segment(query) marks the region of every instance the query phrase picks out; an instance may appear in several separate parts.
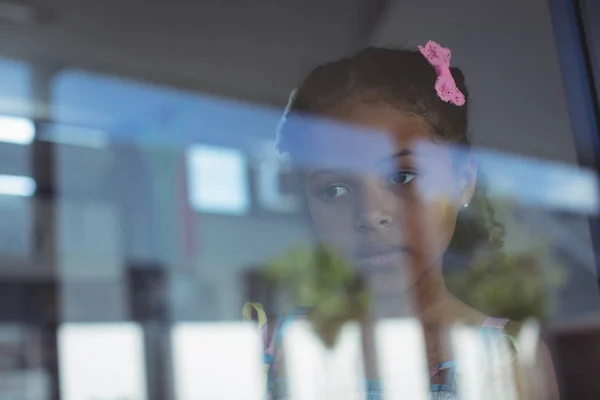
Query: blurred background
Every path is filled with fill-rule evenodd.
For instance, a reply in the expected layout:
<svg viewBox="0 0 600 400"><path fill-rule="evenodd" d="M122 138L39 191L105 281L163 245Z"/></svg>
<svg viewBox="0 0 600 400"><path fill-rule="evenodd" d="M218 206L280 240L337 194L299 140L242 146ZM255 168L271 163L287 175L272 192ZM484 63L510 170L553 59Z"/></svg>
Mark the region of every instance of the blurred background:
<svg viewBox="0 0 600 400"><path fill-rule="evenodd" d="M600 289L598 277L597 162L599 154L598 103L600 56L600 3L593 0L370 0L140 1L0 0L0 317L0 400L189 399L177 389L177 374L193 373L173 368L175 350L170 336L175 323L229 324L241 320L241 308L246 301L260 301L273 313L279 311L280 296L259 271L288 248L312 242L310 228L302 213L302 195L290 168L273 149L276 128L289 94L315 65L347 55L369 45L412 46L434 39L452 49L452 63L465 70L471 94L470 132L476 146L490 156L491 171L519 159L538 174L560 171L584 175L583 189L563 188L564 196L553 200L543 196L522 203L516 222L507 221L507 248L526 248L542 236L568 271L546 325L564 399L597 398L600 388L591 376L600 361Z"/></svg>

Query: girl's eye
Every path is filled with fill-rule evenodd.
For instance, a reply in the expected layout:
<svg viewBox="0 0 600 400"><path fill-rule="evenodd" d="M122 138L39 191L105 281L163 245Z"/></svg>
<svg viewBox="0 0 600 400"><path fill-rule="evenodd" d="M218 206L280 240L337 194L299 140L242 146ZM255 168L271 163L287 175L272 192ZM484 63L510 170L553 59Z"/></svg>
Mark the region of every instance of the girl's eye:
<svg viewBox="0 0 600 400"><path fill-rule="evenodd" d="M331 199L340 197L345 195L349 193L349 189L346 187L341 185L335 184L334 184L326 186L323 190L323 193L324 197Z"/></svg>
<svg viewBox="0 0 600 400"><path fill-rule="evenodd" d="M415 179L417 175L415 172L408 170L399 170L388 177L388 182L393 185L405 185L409 183Z"/></svg>

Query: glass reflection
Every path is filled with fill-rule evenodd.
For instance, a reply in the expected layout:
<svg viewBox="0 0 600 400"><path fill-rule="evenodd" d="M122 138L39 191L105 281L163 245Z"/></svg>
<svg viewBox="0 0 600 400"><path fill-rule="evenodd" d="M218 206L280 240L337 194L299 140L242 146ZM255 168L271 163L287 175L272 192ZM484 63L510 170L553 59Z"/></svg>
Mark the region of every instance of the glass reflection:
<svg viewBox="0 0 600 400"><path fill-rule="evenodd" d="M51 78L51 120L40 121L1 115L0 209L5 225L1 251L11 267L13 254L36 254L41 263L28 270L13 267L32 280L40 279L52 289L42 290L29 281L13 293L14 283L3 282L7 319L28 321L46 342L46 359L27 369L33 374L61 382L42 391L46 394L58 387L65 398L109 397L203 397L262 398L266 388L274 398L346 398L361 395L384 398L511 398L540 389L553 390L553 368L541 329L545 322L568 321L597 308L594 255L580 222L598 211L598 184L593 172L566 165L470 147L466 109L431 97L433 72L416 51L369 49L347 62L353 79L336 63L307 79L291 98L274 147L273 135L281 110L71 69L62 70ZM393 88L383 74L370 73L377 58L398 57ZM244 318L257 320L260 329L236 322L246 301L256 306ZM32 172L22 156L35 146L42 167ZM60 323L58 373L53 368L53 332ZM120 378L109 382L114 373L103 373L117 363ZM493 345L479 337L482 331L492 333ZM458 86L469 97L460 73ZM79 368L86 360L92 369Z"/></svg>

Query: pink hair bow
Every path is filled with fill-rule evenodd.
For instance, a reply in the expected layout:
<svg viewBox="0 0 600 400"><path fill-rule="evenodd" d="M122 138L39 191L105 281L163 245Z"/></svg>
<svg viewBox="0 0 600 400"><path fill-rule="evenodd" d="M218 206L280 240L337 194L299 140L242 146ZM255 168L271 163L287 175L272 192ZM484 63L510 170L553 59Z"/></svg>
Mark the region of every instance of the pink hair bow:
<svg viewBox="0 0 600 400"><path fill-rule="evenodd" d="M437 76L435 87L438 96L444 101L460 106L464 105L466 101L463 93L459 90L451 73L450 66L451 51L434 41L428 41L425 46L418 46L421 53L435 69Z"/></svg>

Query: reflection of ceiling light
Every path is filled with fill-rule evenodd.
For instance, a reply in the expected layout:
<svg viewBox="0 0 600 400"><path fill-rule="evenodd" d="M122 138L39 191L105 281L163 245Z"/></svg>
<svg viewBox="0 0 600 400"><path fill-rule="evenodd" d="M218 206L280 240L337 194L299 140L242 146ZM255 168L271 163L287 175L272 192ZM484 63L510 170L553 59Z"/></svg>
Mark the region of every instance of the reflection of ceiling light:
<svg viewBox="0 0 600 400"><path fill-rule="evenodd" d="M189 200L193 209L199 212L216 213L235 215L242 215L248 212L250 207L250 198L246 165L246 159L242 153L234 149L201 145L197 145L190 148L187 153L187 167L189 195Z"/></svg>
<svg viewBox="0 0 600 400"><path fill-rule="evenodd" d="M0 175L0 195L23 196L28 197L33 195L35 191L36 187L35 181L30 177L25 176L7 175Z"/></svg>
<svg viewBox="0 0 600 400"><path fill-rule="evenodd" d="M26 118L6 116L0 116L0 142L4 142L25 145L31 144L34 139L35 133L35 127L32 121Z"/></svg>
<svg viewBox="0 0 600 400"><path fill-rule="evenodd" d="M55 143L75 146L88 147L102 149L107 147L110 141L109 134L103 130L87 128L77 126L58 124L49 124L40 129L39 140L48 141Z"/></svg>

